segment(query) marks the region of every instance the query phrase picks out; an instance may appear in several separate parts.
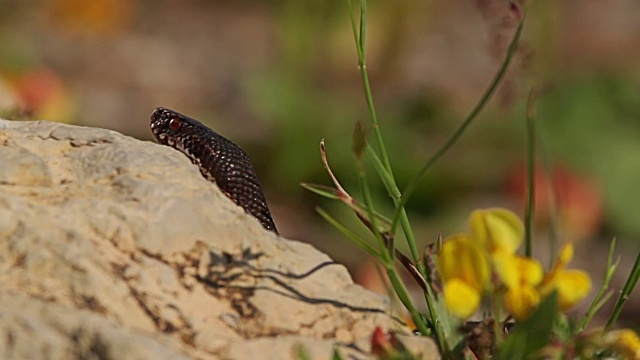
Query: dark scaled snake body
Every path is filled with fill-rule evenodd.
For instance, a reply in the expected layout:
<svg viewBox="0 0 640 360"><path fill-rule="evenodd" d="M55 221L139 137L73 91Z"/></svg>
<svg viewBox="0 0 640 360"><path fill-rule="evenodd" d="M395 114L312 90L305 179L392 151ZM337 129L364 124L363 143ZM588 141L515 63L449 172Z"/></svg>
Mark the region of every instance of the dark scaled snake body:
<svg viewBox="0 0 640 360"><path fill-rule="evenodd" d="M198 121L172 110L160 107L155 110L151 116L150 126L154 137L158 143L169 146L183 153L195 164L199 167L200 171L205 178L217 184L220 189L234 202L241 207L248 213L258 219L265 228L278 234L263 193L258 178L248 157L244 151L235 144L207 127Z"/></svg>

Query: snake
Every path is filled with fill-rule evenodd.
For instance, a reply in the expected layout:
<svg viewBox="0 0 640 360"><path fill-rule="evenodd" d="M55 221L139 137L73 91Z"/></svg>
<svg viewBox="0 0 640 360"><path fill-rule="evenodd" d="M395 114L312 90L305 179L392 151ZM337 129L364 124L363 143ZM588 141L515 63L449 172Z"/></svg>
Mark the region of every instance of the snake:
<svg viewBox="0 0 640 360"><path fill-rule="evenodd" d="M225 195L259 221L265 229L278 233L264 195L257 175L247 154L236 144L207 127L199 121L167 108L159 107L153 111L150 120L150 127L154 138L159 144L168 146L186 155L199 169L204 178L216 184Z"/></svg>

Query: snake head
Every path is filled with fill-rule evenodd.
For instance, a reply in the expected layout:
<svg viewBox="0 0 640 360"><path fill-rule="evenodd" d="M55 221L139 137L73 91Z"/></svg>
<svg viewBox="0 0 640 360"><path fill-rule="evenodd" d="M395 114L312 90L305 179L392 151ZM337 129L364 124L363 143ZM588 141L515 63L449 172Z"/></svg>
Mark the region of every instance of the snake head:
<svg viewBox="0 0 640 360"><path fill-rule="evenodd" d="M198 160L193 152L195 146L201 144L212 131L198 121L170 109L159 107L153 111L150 121L150 127L155 140L160 144L172 147L186 154L194 163Z"/></svg>
<svg viewBox="0 0 640 360"><path fill-rule="evenodd" d="M151 116L150 126L153 136L159 144L166 145L175 149L183 153L190 158L193 163L198 165L206 178L212 179L212 176L204 162L210 152L206 149L208 143L215 143L213 139L220 136L208 128L198 121L170 109L160 107L155 109ZM217 141L229 141L225 139Z"/></svg>
<svg viewBox="0 0 640 360"><path fill-rule="evenodd" d="M176 139L179 137L178 133L184 126L186 120L185 116L172 110L161 107L159 107L152 112L150 126L153 135L157 142L164 145L175 146Z"/></svg>

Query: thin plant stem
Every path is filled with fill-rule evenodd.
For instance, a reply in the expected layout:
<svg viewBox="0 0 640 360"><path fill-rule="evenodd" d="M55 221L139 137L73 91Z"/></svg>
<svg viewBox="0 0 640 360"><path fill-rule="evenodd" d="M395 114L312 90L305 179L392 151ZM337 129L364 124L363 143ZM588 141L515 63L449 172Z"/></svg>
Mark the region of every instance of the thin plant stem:
<svg viewBox="0 0 640 360"><path fill-rule="evenodd" d="M535 209L535 144L536 139L535 128L535 104L537 93L537 89L532 89L529 94L527 105L527 192L525 216L525 257L532 257L532 226Z"/></svg>
<svg viewBox="0 0 640 360"><path fill-rule="evenodd" d="M380 260L385 268L393 267L394 251L387 251L387 245L379 231L377 231L377 220L375 216L375 212L372 198L366 178L366 174L361 160L358 160L359 172L358 170L359 179L366 210L367 210L372 229L377 241L379 253L381 254Z"/></svg>
<svg viewBox="0 0 640 360"><path fill-rule="evenodd" d="M376 248L347 227L339 222L322 209L317 206L316 210L329 224L333 226L351 240L358 246L366 251L373 257L376 259L381 259L382 256Z"/></svg>
<svg viewBox="0 0 640 360"><path fill-rule="evenodd" d="M605 327L605 331L609 331L617 319L624 305L634 288L640 277L640 251L636 258L636 260L628 278L617 300L611 315Z"/></svg>
<svg viewBox="0 0 640 360"><path fill-rule="evenodd" d="M369 217L374 234L379 244L379 248L382 259L382 264L385 268L393 288L398 297L409 312L415 324L420 332L428 335L429 331L423 318L416 309L407 290L398 273L393 260L394 258L395 250L393 238L386 244L380 233L377 229L374 206L370 190L368 186L364 165L361 158L358 158L358 172L365 205L369 213ZM438 340L444 342L443 338Z"/></svg>
<svg viewBox="0 0 640 360"><path fill-rule="evenodd" d="M380 128L374 105L373 98L366 65L366 26L367 4L366 0L361 0L361 4L359 34L357 28L355 15L353 9L351 0L346 0L348 5L358 54L358 65L361 75L367 104L370 114L372 127L380 156L381 163L392 181L393 187L397 188L388 156ZM418 251L414 234L409 222L408 217L403 207L399 213L404 233L413 258L416 263L418 270L423 277L427 279L427 273L423 264L420 260L420 256ZM425 295L425 299L427 303L432 321L434 325L437 339L443 351L447 349L443 331L440 327L434 304L436 298L428 291ZM401 201L399 190L396 196L392 196L396 208ZM428 286L427 290L432 290ZM421 332L425 333L421 328Z"/></svg>
<svg viewBox="0 0 640 360"><path fill-rule="evenodd" d="M538 140L538 153L544 174L545 184L550 191L548 191L548 199L549 203L548 208L551 215L550 218L551 220L548 232L549 232L550 243L549 250L549 268L553 267L553 263L557 253L558 245L560 242L560 219L557 200L557 195L554 189L552 168L551 163L551 156L546 149L544 141L540 138Z"/></svg>
<svg viewBox="0 0 640 360"><path fill-rule="evenodd" d="M425 334L429 334L430 332L425 323L421 315L413 305L413 304L406 288L395 268L391 267L393 268L387 269L387 273L395 292L400 300L409 312L414 322L420 333ZM441 350L444 349L443 345L444 339L438 336L437 337Z"/></svg>
<svg viewBox="0 0 640 360"><path fill-rule="evenodd" d="M516 52L524 26L526 15L525 13L515 32L504 59L492 81L478 102L463 122L448 140L425 164L418 172L406 187L402 193L402 199L399 205L396 205L396 212L394 216L390 232L394 233L401 214L404 210L404 207L410 196L415 190L419 182L424 175L457 141L485 106L497 89L502 80L513 57Z"/></svg>
<svg viewBox="0 0 640 360"><path fill-rule="evenodd" d="M358 52L360 56L359 61L359 67L363 84L365 96L371 119L371 122L379 153L381 162L392 181L393 186L397 191L392 192L392 199L396 207L401 201L401 196L396 184L389 158L387 153L379 123L376 113L370 84L366 64L366 45L362 42L360 42L361 50ZM423 265L420 261L420 255L417 247L417 243L407 215L406 210L402 208L399 215L401 224L412 256L417 265L420 272L426 279L428 275ZM367 29L361 25L361 33L360 38L361 41L366 38L363 34ZM362 11L362 16L364 20L361 20L361 24L366 24L366 12ZM363 8L366 8L366 0L362 0ZM396 232L392 230L392 235Z"/></svg>
<svg viewBox="0 0 640 360"><path fill-rule="evenodd" d="M358 30L356 23L355 13L354 13L352 4L351 0L346 0L348 7L351 22L352 26L353 35L356 42L356 48L358 55L358 59L362 58L361 47L359 43L359 39Z"/></svg>
<svg viewBox="0 0 640 360"><path fill-rule="evenodd" d="M501 313L502 301L502 297L503 295L501 291L496 291L492 298L492 310L493 324L495 340L496 345L499 345L504 339L504 335L502 331Z"/></svg>
<svg viewBox="0 0 640 360"><path fill-rule="evenodd" d="M577 330L577 333L582 332L588 325L593 317L600 309L604 303L604 300L609 298L603 298L609 286L609 284L619 264L619 258L613 264L613 255L616 243L616 238L613 238L610 245L607 261L603 283L598 292L594 298L587 311L586 314ZM608 294L609 297L612 294Z"/></svg>
<svg viewBox="0 0 640 360"><path fill-rule="evenodd" d="M375 108L366 65L366 40L367 0L362 0L361 5L359 31L352 5L351 0L346 0L349 8L354 36L356 44L358 56L358 66L361 76L366 100L371 120L374 135L380 155L380 160L383 166L395 185L395 182L389 158L387 153ZM419 262L420 256L417 248L416 241L405 210L403 208L400 215L402 225L413 259L418 265L418 269L425 278L427 275L423 265ZM396 207L400 201L400 194L397 190L397 196L391 196Z"/></svg>

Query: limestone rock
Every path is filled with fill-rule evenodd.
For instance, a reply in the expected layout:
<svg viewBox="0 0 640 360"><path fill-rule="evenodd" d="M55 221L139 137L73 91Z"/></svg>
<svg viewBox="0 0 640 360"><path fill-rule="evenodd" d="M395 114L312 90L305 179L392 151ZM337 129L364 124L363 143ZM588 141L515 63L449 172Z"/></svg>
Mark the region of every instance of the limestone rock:
<svg viewBox="0 0 640 360"><path fill-rule="evenodd" d="M0 358L58 359L79 358L138 359L295 359L301 346L311 359L331 359L335 347L351 358L369 358L369 338L376 326L405 333L409 332L390 312L387 300L354 284L345 268L307 244L276 237L230 201L178 151L151 143L139 141L112 131L43 122L15 122L0 120ZM434 345L425 339L431 358L437 358Z"/></svg>

